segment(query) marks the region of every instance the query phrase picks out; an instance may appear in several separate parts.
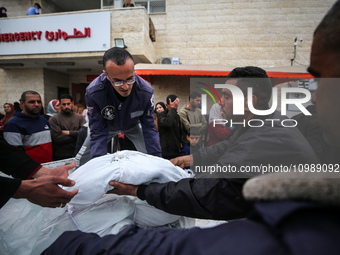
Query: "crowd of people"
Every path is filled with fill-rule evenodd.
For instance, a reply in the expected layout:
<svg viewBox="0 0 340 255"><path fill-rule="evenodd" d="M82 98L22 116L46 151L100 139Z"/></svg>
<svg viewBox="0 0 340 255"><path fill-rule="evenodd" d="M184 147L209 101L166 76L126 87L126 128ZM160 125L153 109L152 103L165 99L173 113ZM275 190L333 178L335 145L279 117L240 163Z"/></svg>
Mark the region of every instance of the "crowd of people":
<svg viewBox="0 0 340 255"><path fill-rule="evenodd" d="M308 138L309 131L300 127L285 128L280 120L286 118L276 111L266 116L256 116L245 103L244 114L234 114L232 89L222 88L222 105L215 105L211 110L211 117L232 119L236 122L232 127L224 126L217 130L213 141L209 145L209 137L214 137L207 121L199 109L200 95L194 92L190 94L188 104L178 111L179 97L170 94L163 103L153 104L153 88L135 73L133 57L124 49L114 47L106 52L103 59L104 72L86 88L86 99L89 133L76 157L83 164L108 152L107 144L114 137L122 133L130 140L136 150L170 160L176 166L203 169L213 165L224 167L230 166L238 170L245 166L304 166L298 171L283 174L275 173L257 176L252 172L237 171L210 175L199 171L195 178L187 178L174 182L142 184L138 186L113 180L108 183L115 188L109 192L119 195L135 196L153 206L168 213L196 218L231 221L215 227L203 229L197 228L182 230L167 228L146 229L133 225L127 227L116 235L100 236L94 233L66 231L42 254L227 254L339 254L340 246L337 238L340 234L340 181L333 167L339 170L340 118L339 84L340 70L340 1L338 0L329 11L315 30L308 70L318 81L318 87L312 98L316 111L312 117L317 119L318 134L332 156L326 159ZM50 169L42 167L36 156L46 159L52 157L52 146L58 146L56 135L69 139L86 123L84 116L73 117L73 99L69 96L61 96L58 102L51 103L51 108L57 113L56 105L60 104L60 112L47 119L40 114L42 104L40 95L34 91L25 91L20 98L21 111L8 118L13 110L10 104L5 104L8 109L3 130L6 141L1 139L2 162L9 168L4 171L17 178L12 180L0 179L10 191L1 194L1 206L11 197L27 199L42 206L63 207L79 190L66 192L56 185L73 186L72 181L67 179L67 172L73 165ZM272 85L267 73L259 67L248 66L233 69L226 79L226 84L243 92L252 89L253 108L264 111L269 109ZM260 127L242 126L242 120L249 121L254 119L261 120L271 119L280 121L266 122ZM321 161L326 169L317 173L305 170L311 166L317 166ZM45 185L37 192L29 192L30 188L43 180ZM26 153L12 146L8 143L24 149ZM53 188L53 198L48 196ZM12 165L18 156L22 158ZM39 151L32 150L39 146ZM72 126L68 118L72 118Z"/></svg>
<svg viewBox="0 0 340 255"><path fill-rule="evenodd" d="M14 104L8 103L4 103L4 114L0 118L0 126L1 136L4 136L8 143L20 147L34 159L41 163L43 163L75 157L86 139L91 139L88 135L88 120L87 111L84 104L80 103L74 104L72 96L65 94L58 99L52 99L48 104L46 114L44 111L39 93L34 91L25 91L20 100L19 109L15 110ZM192 92L189 97L189 104L184 106L178 113L179 98L175 95L169 95L166 99L166 104L159 102L155 105L154 112L154 121L156 132L152 131L154 136L157 138L153 143L159 142L161 149L152 154L168 159L176 158L181 155L188 155L207 145L211 145L228 138L232 133L231 128L224 125L218 125L213 128L211 124L208 135L207 117L209 117L210 123L214 116L221 119L221 116L214 115L216 106L220 110L222 106L213 105L210 116L201 115L200 105L201 95L196 92ZM107 150L112 153L118 150L137 150L138 146L133 142L138 136L129 139L130 132L133 134L136 130L129 131L117 128L117 131L112 134L109 138L115 137L116 141L120 144L118 148L115 144L115 150ZM85 127L84 134L78 140L78 132ZM33 95L36 103L31 104L29 99ZM49 127L47 132L41 132L47 129L46 125ZM33 141L27 140L29 135ZM152 125L145 128L152 129ZM47 134L43 140L43 133ZM109 146L101 145L105 149ZM146 148L140 151L147 152ZM13 118L7 126L6 124L12 118ZM92 110L90 106L90 114L92 114ZM222 134L216 138L218 133Z"/></svg>
<svg viewBox="0 0 340 255"><path fill-rule="evenodd" d="M19 148L28 154L33 159L41 163L51 162L53 160L60 160L74 157L77 151L75 149L78 133L81 128L86 122L85 118L80 114L73 110L74 105L72 97L66 94L60 96L60 98L51 100L48 104L47 113L44 112L40 94L35 91L26 91L22 93L18 110L14 110L14 104L8 103L4 104L5 116L0 120L1 128L1 136L10 144Z"/></svg>

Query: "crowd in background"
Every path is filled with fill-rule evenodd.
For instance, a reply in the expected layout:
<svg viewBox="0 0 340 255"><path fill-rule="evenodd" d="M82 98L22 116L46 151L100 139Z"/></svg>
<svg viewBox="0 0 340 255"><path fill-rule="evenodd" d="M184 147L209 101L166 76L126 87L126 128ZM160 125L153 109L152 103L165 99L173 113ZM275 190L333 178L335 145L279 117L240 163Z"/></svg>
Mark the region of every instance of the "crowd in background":
<svg viewBox="0 0 340 255"><path fill-rule="evenodd" d="M205 116L201 114L200 95L197 93L192 93L189 97L189 103L179 110L178 107L179 100L176 95L169 95L166 99L167 103L159 102L155 103L154 116L156 128L159 134L162 151L162 158L171 159L179 156L188 155L192 152L204 147L213 145L219 141L227 139L232 133L231 128L224 125L213 125L213 119L218 119L222 118L221 113L221 105L217 104L213 106L209 114ZM0 134L3 138L3 131L6 124L17 112L22 112L22 105L18 102L6 103L3 105L4 113L0 112ZM74 157L81 147L83 141L88 134L88 123L87 110L82 100L73 105L72 111L83 116L86 121L80 136L75 151ZM121 132L108 145L109 151L113 152L117 150L136 150L134 144ZM61 112L61 105L59 99L51 99L47 106L47 110L41 107L40 115L48 120L57 114ZM190 114L196 114L196 119L190 119ZM195 121L197 123L189 123ZM168 115L171 113L173 116Z"/></svg>
<svg viewBox="0 0 340 255"><path fill-rule="evenodd" d="M54 160L59 160L74 157L79 149L75 149L78 137L78 133L82 126L86 124L86 112L85 105L79 102L73 106L73 98L69 95L62 95L60 99L53 99L48 103L46 112L42 105L40 95L34 91L26 91L18 102L4 104L4 114L0 113L0 136L4 138L10 144L20 148L39 163L45 163ZM29 95L38 97L38 101L30 108L27 96ZM67 99L69 106L63 107L61 101ZM67 116L66 125L63 120L62 116ZM62 151L62 155L58 155L58 151ZM36 114L34 111L38 111Z"/></svg>

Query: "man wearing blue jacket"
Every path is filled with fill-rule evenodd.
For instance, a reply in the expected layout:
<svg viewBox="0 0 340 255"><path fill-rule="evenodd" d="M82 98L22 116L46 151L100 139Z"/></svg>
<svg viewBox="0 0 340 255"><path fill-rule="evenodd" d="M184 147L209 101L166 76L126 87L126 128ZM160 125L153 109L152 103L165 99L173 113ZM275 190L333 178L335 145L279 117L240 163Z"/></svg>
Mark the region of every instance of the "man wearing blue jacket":
<svg viewBox="0 0 340 255"><path fill-rule="evenodd" d="M87 87L85 96L88 112L90 131L90 136L85 141L82 148L76 157L77 166L82 165L92 158L107 154L107 144L110 139L119 133L124 133L133 143L137 150L155 156L161 156L161 152L159 138L154 121L154 102L153 88L145 81L134 73L134 62L132 57L129 52L122 48L114 47L105 52L103 59L103 63L105 70Z"/></svg>

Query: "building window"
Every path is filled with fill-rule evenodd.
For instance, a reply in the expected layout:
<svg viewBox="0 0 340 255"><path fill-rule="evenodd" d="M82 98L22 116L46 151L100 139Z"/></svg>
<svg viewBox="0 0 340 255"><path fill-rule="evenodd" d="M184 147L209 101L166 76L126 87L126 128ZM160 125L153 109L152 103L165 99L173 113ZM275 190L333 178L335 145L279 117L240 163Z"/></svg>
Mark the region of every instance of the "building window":
<svg viewBox="0 0 340 255"><path fill-rule="evenodd" d="M101 0L101 7L102 9L109 8L113 8L114 6L114 0Z"/></svg>
<svg viewBox="0 0 340 255"><path fill-rule="evenodd" d="M149 14L166 13L166 0L158 0L140 1L136 0L132 2L134 2L135 6L144 6L148 13Z"/></svg>
<svg viewBox="0 0 340 255"><path fill-rule="evenodd" d="M148 14L155 14L162 13L166 13L166 0L152 0L146 1L132 0L131 2L136 6L142 6L146 9ZM101 8L103 9L110 8L114 8L115 0L101 0ZM125 1L123 0L116 0L116 5L118 2L118 8L123 6L123 5Z"/></svg>

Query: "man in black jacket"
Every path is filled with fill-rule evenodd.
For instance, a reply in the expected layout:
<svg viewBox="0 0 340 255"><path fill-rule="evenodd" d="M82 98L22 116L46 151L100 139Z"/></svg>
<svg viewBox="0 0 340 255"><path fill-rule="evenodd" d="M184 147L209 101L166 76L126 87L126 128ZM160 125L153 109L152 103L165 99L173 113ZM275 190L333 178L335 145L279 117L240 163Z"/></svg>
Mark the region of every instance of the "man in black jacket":
<svg viewBox="0 0 340 255"><path fill-rule="evenodd" d="M297 126L301 132L305 137L310 144L321 163L326 163L324 164L332 163L336 163L339 158L338 156L340 151L339 150L334 150L325 140L322 129L318 121L317 117L316 106L313 104L306 107L306 108L312 115L307 116L301 113L292 117L294 119L298 122Z"/></svg>
<svg viewBox="0 0 340 255"><path fill-rule="evenodd" d="M160 139L162 153L162 157L166 159L171 159L179 156L179 152L181 145L182 138L181 135L181 125L180 118L177 112L178 107L179 103L179 98L175 95L169 95L166 99L166 107L165 111L161 112L162 113L157 114L158 124L158 128Z"/></svg>
<svg viewBox="0 0 340 255"><path fill-rule="evenodd" d="M2 162L0 170L5 173L14 177L15 178L0 177L0 208L7 203L10 198L25 198L34 203L44 207L63 207L77 194L78 190L74 190L69 193L58 186L59 185L70 187L74 185L74 181L67 179L68 174L68 170L74 168L75 164L58 167L54 169L49 169L44 167L32 159L24 152L14 146L9 145L4 138L0 137L0 161Z"/></svg>

